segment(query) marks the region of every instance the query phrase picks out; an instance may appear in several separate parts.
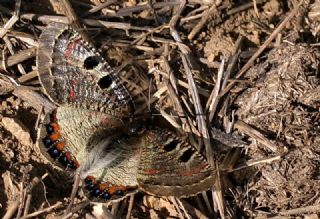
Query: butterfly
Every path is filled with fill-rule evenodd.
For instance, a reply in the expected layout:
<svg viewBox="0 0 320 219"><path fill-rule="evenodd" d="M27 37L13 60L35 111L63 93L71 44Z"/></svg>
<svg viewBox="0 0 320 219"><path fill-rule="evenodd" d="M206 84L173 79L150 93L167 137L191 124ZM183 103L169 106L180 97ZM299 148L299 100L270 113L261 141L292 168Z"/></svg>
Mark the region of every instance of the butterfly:
<svg viewBox="0 0 320 219"><path fill-rule="evenodd" d="M214 170L200 153L187 141L167 130L156 128L152 128L136 132L130 132L134 115L135 103L125 86L95 48L83 39L79 33L67 25L58 23L52 23L40 34L37 62L40 82L45 93L57 106L55 110L46 114L38 131L37 143L43 156L56 167L63 170L69 171L72 175L79 174L82 181L84 191L91 200L103 202L118 200L139 190L157 196L172 196L183 197L190 196L212 187L214 178Z"/></svg>

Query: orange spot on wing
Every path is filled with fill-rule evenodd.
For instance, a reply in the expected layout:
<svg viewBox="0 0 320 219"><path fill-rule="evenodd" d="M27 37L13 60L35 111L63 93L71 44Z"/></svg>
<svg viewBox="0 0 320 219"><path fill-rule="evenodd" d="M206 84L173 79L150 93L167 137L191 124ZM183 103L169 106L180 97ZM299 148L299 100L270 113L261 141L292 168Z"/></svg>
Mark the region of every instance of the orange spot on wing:
<svg viewBox="0 0 320 219"><path fill-rule="evenodd" d="M111 196L112 195L116 192L117 188L117 186L112 186L109 190L108 188L108 192Z"/></svg>
<svg viewBox="0 0 320 219"><path fill-rule="evenodd" d="M99 185L99 189L102 191L108 189L110 187L110 183L106 182L104 183L103 183Z"/></svg>
<svg viewBox="0 0 320 219"><path fill-rule="evenodd" d="M59 123L52 123L51 125L53 128L54 132L58 132L60 129L59 125L57 124Z"/></svg>
<svg viewBox="0 0 320 219"><path fill-rule="evenodd" d="M160 172L159 170L151 169L145 169L144 172L146 175L152 175L156 174Z"/></svg>
<svg viewBox="0 0 320 219"><path fill-rule="evenodd" d="M65 142L63 141L61 142L56 145L56 149L58 149L58 150L62 151L65 146Z"/></svg>
<svg viewBox="0 0 320 219"><path fill-rule="evenodd" d="M49 137L52 141L56 141L61 137L60 133L55 133L49 136Z"/></svg>

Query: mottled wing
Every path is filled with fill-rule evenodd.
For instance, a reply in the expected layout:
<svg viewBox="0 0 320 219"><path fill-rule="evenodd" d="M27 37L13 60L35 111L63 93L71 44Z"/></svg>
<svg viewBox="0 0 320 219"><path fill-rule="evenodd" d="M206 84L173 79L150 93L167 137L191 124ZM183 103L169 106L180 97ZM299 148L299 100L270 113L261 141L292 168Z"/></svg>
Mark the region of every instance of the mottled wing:
<svg viewBox="0 0 320 219"><path fill-rule="evenodd" d="M194 195L202 191L207 190L213 186L214 172L205 159L198 151L187 142L175 136L171 133L163 130L150 130L143 134L142 139L141 158L138 171L137 178L140 188L144 191L151 194L159 196L169 196L184 197Z"/></svg>
<svg viewBox="0 0 320 219"><path fill-rule="evenodd" d="M127 131L122 120L112 115L96 111L71 107L64 107L62 106L57 108L54 112L46 114L46 115L39 129L37 142L42 154L57 167L64 169L76 169L82 166L82 161L86 159L86 151L91 150L90 147L93 147L104 138L108 136L118 134Z"/></svg>
<svg viewBox="0 0 320 219"><path fill-rule="evenodd" d="M39 47L37 57L37 63L40 81L46 93L52 101L60 105L78 107L103 112L121 117L125 117L132 113L133 107L131 98L127 90L109 66L103 59L101 55L88 42L84 41L80 34L65 24L53 23L43 30L39 40Z"/></svg>

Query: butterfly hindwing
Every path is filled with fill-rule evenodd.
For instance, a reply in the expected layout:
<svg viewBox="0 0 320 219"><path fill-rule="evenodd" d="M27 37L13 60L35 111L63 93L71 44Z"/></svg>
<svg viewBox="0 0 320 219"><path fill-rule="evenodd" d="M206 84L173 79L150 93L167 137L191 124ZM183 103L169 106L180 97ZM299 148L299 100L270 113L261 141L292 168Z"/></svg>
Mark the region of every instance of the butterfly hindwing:
<svg viewBox="0 0 320 219"><path fill-rule="evenodd" d="M102 140L93 147L90 147L86 152L86 159L83 159L81 163L83 164L78 171L83 181L83 188L84 192L90 200L97 202L117 201L137 191L138 184L136 176L140 159L140 150L139 143L140 139L135 137L127 137L123 135L113 138L106 138Z"/></svg>
<svg viewBox="0 0 320 219"><path fill-rule="evenodd" d="M52 101L60 105L68 105L80 108L84 108L120 116L127 116L133 111L133 104L130 95L125 87L99 53L88 42L84 41L80 34L65 24L53 23L43 30L39 40L39 47L37 57L37 63L40 81L46 93Z"/></svg>
<svg viewBox="0 0 320 219"><path fill-rule="evenodd" d="M86 155L85 152L91 149L87 147L94 147L94 145L102 139L112 135L126 131L125 125L122 120L114 116L108 114L90 110L70 107L64 107L62 106L57 108L54 112L46 114L45 118L39 130L37 143L43 155L56 166L62 168L68 168L75 169L81 166L81 161L85 159Z"/></svg>
<svg viewBox="0 0 320 219"><path fill-rule="evenodd" d="M144 191L151 194L159 196L169 196L184 197L193 195L208 189L213 186L214 172L205 159L197 150L186 141L173 135L173 133L163 130L156 129L147 131L142 135L141 156L137 177L140 188Z"/></svg>

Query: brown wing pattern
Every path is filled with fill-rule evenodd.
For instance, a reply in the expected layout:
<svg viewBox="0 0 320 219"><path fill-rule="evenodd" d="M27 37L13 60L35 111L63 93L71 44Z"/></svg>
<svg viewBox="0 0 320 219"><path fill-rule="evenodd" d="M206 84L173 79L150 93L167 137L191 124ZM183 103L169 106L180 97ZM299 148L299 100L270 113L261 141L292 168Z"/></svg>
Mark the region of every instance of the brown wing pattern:
<svg viewBox="0 0 320 219"><path fill-rule="evenodd" d="M51 100L59 105L67 105L75 107L89 109L107 113L119 117L123 116L126 117L133 112L133 103L128 91L94 47L82 39L81 35L77 32L64 24L55 23L48 26L43 32L40 37L37 61L39 76L40 81L46 93Z"/></svg>
<svg viewBox="0 0 320 219"><path fill-rule="evenodd" d="M137 177L138 182L141 189L148 193L160 196L172 196L181 197L190 196L209 189L213 184L214 172L205 159L197 150L186 141L174 136L172 133L164 130L154 129L156 130L150 130L143 134L141 157Z"/></svg>

